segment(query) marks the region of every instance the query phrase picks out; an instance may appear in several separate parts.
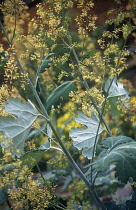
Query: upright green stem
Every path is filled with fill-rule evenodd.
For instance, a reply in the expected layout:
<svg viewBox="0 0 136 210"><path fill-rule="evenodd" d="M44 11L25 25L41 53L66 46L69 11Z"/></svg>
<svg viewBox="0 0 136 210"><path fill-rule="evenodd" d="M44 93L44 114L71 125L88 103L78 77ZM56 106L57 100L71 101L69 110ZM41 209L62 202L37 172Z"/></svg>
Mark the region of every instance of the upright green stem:
<svg viewBox="0 0 136 210"><path fill-rule="evenodd" d="M95 190L94 189L91 183L88 181L83 173L76 163L67 149L61 140L57 132L49 118L48 114L40 99L38 94L32 83L28 77L27 75L27 79L31 89L32 90L35 97L40 108L42 112L42 113L46 119L52 130L55 136L57 141L60 145L63 151L67 157L68 159L71 163L73 167L77 172L88 188L94 199L96 203L101 209L102 210L106 210L105 206L104 206ZM23 72L26 76L26 74L19 60L17 55L16 54L15 50L11 48L15 58L18 66L21 72ZM12 45L10 44L12 44L1 22L0 23L1 27L8 41L10 48Z"/></svg>

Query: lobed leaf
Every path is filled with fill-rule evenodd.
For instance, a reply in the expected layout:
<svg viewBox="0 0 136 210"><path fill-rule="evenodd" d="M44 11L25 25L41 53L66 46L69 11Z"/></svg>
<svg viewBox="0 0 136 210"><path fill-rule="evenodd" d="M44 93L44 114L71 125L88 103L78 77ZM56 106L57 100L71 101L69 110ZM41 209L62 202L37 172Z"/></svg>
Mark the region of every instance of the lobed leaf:
<svg viewBox="0 0 136 210"><path fill-rule="evenodd" d="M128 96L128 94L126 90L123 86L123 83L119 82L118 82L116 77L113 78L115 79L108 79L106 83L105 82L104 90L107 94L108 99L110 97L114 97L118 96L116 97L123 96Z"/></svg>
<svg viewBox="0 0 136 210"><path fill-rule="evenodd" d="M129 177L132 177L135 181L136 179L136 143L133 139L126 137L121 137L123 136L119 137L111 137L106 140L105 141L104 143L107 147L107 152L102 157L100 154L100 156L97 160L92 163L92 169L98 172L100 172L104 171L108 169L110 164L116 164L116 169L115 167L116 173L116 178L117 176L119 180L125 183L128 181ZM114 141L115 139L115 143Z"/></svg>
<svg viewBox="0 0 136 210"><path fill-rule="evenodd" d="M13 158L15 156L20 157L22 152L23 152L24 144L30 131L32 125L36 119L38 115L38 114L33 104L30 101L28 104L24 104L23 102L16 98L9 98L8 100L8 104L5 105L5 110L6 108L7 113L12 114L16 117L12 118L14 117L4 117L0 123L0 131L4 132L3 133L4 141L1 142L1 146L8 149L9 150L11 150Z"/></svg>
<svg viewBox="0 0 136 210"><path fill-rule="evenodd" d="M98 128L99 124L99 120L96 115L91 116L91 117L86 116L84 113L80 112L79 113L77 118L75 118L75 121L84 125L88 128L85 129L81 128L73 128L71 134L70 132L70 137L71 137L73 141L73 145L79 150L83 149L82 150L82 154L86 157L90 159L92 158L93 149L95 142L95 140L98 141L99 136L103 130L102 126L99 127L99 131ZM98 133L97 131L98 129ZM97 133L97 137L96 135Z"/></svg>
<svg viewBox="0 0 136 210"><path fill-rule="evenodd" d="M122 110L117 107L120 106L122 103L128 110L129 106L127 102L126 103L124 99L129 98L128 93L124 87L123 88L123 83L118 82L116 77L112 78L114 79L108 79L106 83L105 82L104 91L106 92L107 96L107 101L106 105L105 110L109 108L112 115L113 116L122 114Z"/></svg>

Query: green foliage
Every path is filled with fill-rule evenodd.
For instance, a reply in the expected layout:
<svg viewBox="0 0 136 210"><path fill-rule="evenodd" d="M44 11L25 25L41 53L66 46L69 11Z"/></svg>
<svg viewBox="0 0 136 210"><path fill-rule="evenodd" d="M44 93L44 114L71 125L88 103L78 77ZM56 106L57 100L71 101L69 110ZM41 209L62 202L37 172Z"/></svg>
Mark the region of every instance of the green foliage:
<svg viewBox="0 0 136 210"><path fill-rule="evenodd" d="M106 92L108 98L112 97L127 96L128 96L128 94L124 87L123 88L123 83L119 82L118 82L116 77L112 78L114 79L108 79L105 83L104 87L104 91Z"/></svg>
<svg viewBox="0 0 136 210"><path fill-rule="evenodd" d="M122 114L122 110L120 109L118 109L118 105L119 107L121 103L122 105L121 97L110 97L107 99L106 108L108 107L109 108L110 106L110 111L113 117L114 116Z"/></svg>
<svg viewBox="0 0 136 210"><path fill-rule="evenodd" d="M73 128L71 133L70 134L70 135L73 140L73 144L76 148L80 150L82 149L82 154L89 159L91 159L93 155L93 150L95 150L96 142L98 141L100 133L101 134L103 130L103 129L101 125L98 124L100 123L98 117L99 116L93 115L90 117L86 116L84 113L80 112L78 113L78 117L75 118L76 122L80 123L81 124L86 126L87 128L88 129L78 128Z"/></svg>
<svg viewBox="0 0 136 210"><path fill-rule="evenodd" d="M49 68L51 66L48 64L53 62L53 60L46 60L49 58L53 56L54 54L55 53L51 53L45 57L41 64L39 69L39 73L43 73L46 69L47 68Z"/></svg>
<svg viewBox="0 0 136 210"><path fill-rule="evenodd" d="M30 131L32 125L36 119L38 115L38 114L34 106L33 106L30 101L28 104L25 104L17 98L9 98L8 100L8 104L5 105L5 110L6 108L7 113L14 115L14 118L10 116L3 118L2 122L0 122L0 131L4 132L3 133L4 141L1 142L1 146L8 149L9 150L11 150L13 156L17 156L20 157L22 152L23 152L24 146L25 141Z"/></svg>
<svg viewBox="0 0 136 210"><path fill-rule="evenodd" d="M123 144L130 143L128 142L133 142L135 141L131 138L126 136L118 136L116 137L112 137L106 138L106 139L102 141L102 144L104 148L109 150L110 149L111 150L118 146L122 145Z"/></svg>
<svg viewBox="0 0 136 210"><path fill-rule="evenodd" d="M47 110L51 109L52 105L54 107L58 106L61 100L66 101L68 101L69 97L70 90L71 91L75 91L76 89L76 87L74 83L72 82L74 81L68 81L66 82L65 82L56 88L51 94L48 98L46 104L47 102L46 108Z"/></svg>
<svg viewBox="0 0 136 210"><path fill-rule="evenodd" d="M1 8L3 12L7 14L9 7L11 12L7 20L13 19L11 26L6 19L6 29L1 23L1 27L8 41L10 48L6 53L0 45L0 56L2 60L0 64L7 80L6 88L1 87L0 94L0 100L2 104L0 108L1 113L0 130L1 134L0 139L0 204L7 200L7 191L11 199L15 199L20 208L28 209L69 209L82 210L95 209L93 199L98 207L103 210L121 209L125 208L124 204L118 205L113 201L108 202L104 204L99 197L107 191L109 193L117 187L122 185L128 182L130 177L136 182L136 141L130 137L124 136L122 128L122 136L118 136L119 129L116 125L121 125L119 121L123 119L134 126L135 126L136 119L134 115L135 105L129 96L129 92L124 88L123 83L118 80L120 73L127 69L127 58L130 54L126 49L127 39L136 27L131 24L134 20L133 8L125 14L120 7L119 13L115 19L106 21L114 29L107 30L108 26L104 24L96 29L95 21L97 17L90 15L93 5L92 1L79 0L71 1L57 1L47 0L37 5L36 17L31 20L28 25L28 34L24 36L19 28L22 24L21 13L25 11L24 4L18 4L18 0L14 1L12 5L9 0L5 0ZM55 191L52 197L52 187L51 183L47 184L47 179L55 183L60 183L61 191L67 190L69 185L71 186L72 195L67 207L60 204L60 202L55 203ZM128 209L135 209L135 193L130 201L125 203ZM38 178L34 182L32 170L38 170ZM19 93L22 97L28 102L26 103L17 98ZM41 170L40 165L43 159L46 167ZM76 7L76 13L70 17L70 12ZM94 45L97 39L99 47ZM85 173L82 169L90 168ZM5 106L4 103L8 98L8 102ZM131 20L126 21L125 16ZM16 98L9 97L13 94ZM19 48L23 47L23 53ZM96 194L95 187L97 190L99 195ZM74 172L69 164L73 166ZM111 175L114 170L115 175ZM124 44L121 46L124 38ZM73 31L74 24L76 26ZM21 46L17 46L19 42ZM92 33L91 31L97 29Z"/></svg>
<svg viewBox="0 0 136 210"><path fill-rule="evenodd" d="M100 153L99 158L95 161L93 162L92 166L93 170L96 170L97 172L104 171L108 169L110 164L116 164L116 177L119 177L117 178L126 184L130 177L133 177L134 180L136 180L136 142L132 139L127 137L119 136L117 137L110 137L103 141L103 144L106 149L101 152L103 153Z"/></svg>
<svg viewBox="0 0 136 210"><path fill-rule="evenodd" d="M38 163L39 163L42 158L47 150L50 149L50 142L48 141L46 142L37 149L36 150L32 150L28 152L26 152L24 156L21 158L22 164L23 165L27 165L28 168L31 169Z"/></svg>
<svg viewBox="0 0 136 210"><path fill-rule="evenodd" d="M107 100L106 107L110 107L110 111L112 115L113 116L122 114L122 110L118 108L120 105L124 105L127 108L129 108L129 106L127 102L125 100L129 98L127 90L123 87L123 83L119 82L117 79L117 77L112 78L114 79L110 79L110 78L106 81L104 86L104 90L106 94Z"/></svg>

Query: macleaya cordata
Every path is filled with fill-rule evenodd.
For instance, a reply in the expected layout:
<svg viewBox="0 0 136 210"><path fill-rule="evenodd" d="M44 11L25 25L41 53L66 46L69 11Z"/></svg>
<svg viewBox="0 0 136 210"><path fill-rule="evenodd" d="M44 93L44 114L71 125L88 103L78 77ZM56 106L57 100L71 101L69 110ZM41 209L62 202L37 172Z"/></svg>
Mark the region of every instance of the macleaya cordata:
<svg viewBox="0 0 136 210"><path fill-rule="evenodd" d="M82 208L86 210L90 208L95 209L93 200L100 209L104 210L108 207L101 200L98 194L104 194L113 190L113 183L119 184L118 180L126 184L131 179L136 182L136 145L133 132L136 121L134 114L135 110L135 97L131 98L133 92L129 85L124 86L125 80L121 79L122 72L128 68L127 60L129 56L134 57L134 53L128 50L127 40L130 35L135 36L133 23L135 19L134 11L136 7L135 2L129 0L125 11L120 7L121 1L115 1L119 12L115 15L115 9L109 11L104 26L97 26L98 17L94 14L95 1L77 0L72 1L64 0L48 0L36 4L36 15L31 19L28 8L23 1L15 0L5 0L1 5L1 9L4 15L4 24L0 24L9 46L7 50L0 44L0 66L4 77L0 92L1 111L0 130L0 196L5 198L0 204L6 201L13 210L20 208L42 210L49 208L60 209L77 209ZM67 206L61 205L54 191L54 187L49 180L59 182L59 177L66 177L61 191L74 184L73 197L67 202ZM125 121L132 127L132 131L124 134L124 125ZM48 174L41 173L40 161L47 165L41 170L50 170ZM107 191L99 191L98 180L102 179L99 185L106 186ZM36 167L38 171L38 178L34 180L32 171ZM109 185L103 182L103 174L111 180ZM10 204L6 192L16 203ZM115 177L110 176L111 165L114 170ZM116 204L111 202L109 208L116 209ZM80 185L81 181L77 182L77 177L84 182ZM88 168L84 174L84 165ZM98 195L95 188L97 184ZM27 23L27 29L23 27ZM74 169L69 166L70 162ZM91 197L88 197L89 191Z"/></svg>

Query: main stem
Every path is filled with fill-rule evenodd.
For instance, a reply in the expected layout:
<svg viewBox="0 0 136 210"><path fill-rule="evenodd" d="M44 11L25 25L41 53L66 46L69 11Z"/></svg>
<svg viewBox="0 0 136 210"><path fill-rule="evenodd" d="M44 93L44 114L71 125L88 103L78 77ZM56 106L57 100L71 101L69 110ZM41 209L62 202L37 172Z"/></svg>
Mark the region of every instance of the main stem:
<svg viewBox="0 0 136 210"><path fill-rule="evenodd" d="M105 206L104 206L99 197L97 193L94 189L91 183L88 181L83 173L76 163L67 149L61 140L55 128L50 120L47 112L41 101L41 100L37 92L29 78L27 77L28 82L31 89L32 90L35 97L43 114L51 128L56 138L56 139L60 145L63 151L67 157L68 159L71 163L73 167L77 172L88 188L92 195L96 203L101 209L102 210L106 210ZM12 47L12 44L1 22L0 23L1 27L4 33L11 48L15 58L18 66L21 72L25 74L26 76L26 74L21 64L15 51Z"/></svg>
<svg viewBox="0 0 136 210"><path fill-rule="evenodd" d="M46 110L43 105L39 97L39 96L36 91L31 82L30 81L30 86L40 107L42 112L51 128L56 138L56 139L61 147L64 153L67 157L68 159L71 163L74 169L77 171L81 178L85 183L92 195L96 203L102 210L106 210L106 209L100 199L98 195L94 189L91 183L88 181L83 173L76 163L67 149L61 140L57 132L49 118L49 117Z"/></svg>

